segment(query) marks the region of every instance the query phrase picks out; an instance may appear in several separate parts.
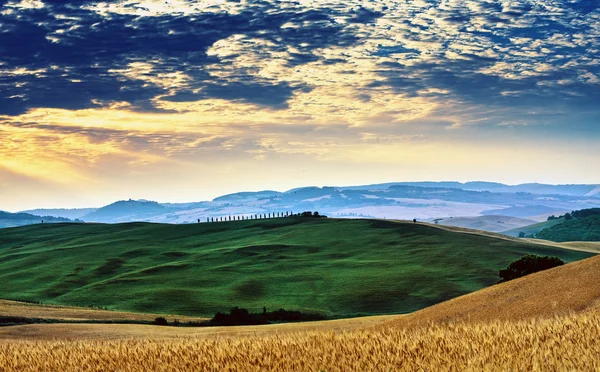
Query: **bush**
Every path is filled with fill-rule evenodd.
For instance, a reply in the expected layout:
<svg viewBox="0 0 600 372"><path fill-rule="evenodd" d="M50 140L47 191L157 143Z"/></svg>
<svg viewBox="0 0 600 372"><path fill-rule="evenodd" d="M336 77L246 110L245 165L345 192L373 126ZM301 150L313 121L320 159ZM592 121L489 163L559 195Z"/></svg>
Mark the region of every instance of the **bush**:
<svg viewBox="0 0 600 372"><path fill-rule="evenodd" d="M540 271L563 265L564 263L559 257L539 256L534 254L530 254L524 256L517 260L512 262L507 268L499 270L500 282L504 282L531 274Z"/></svg>
<svg viewBox="0 0 600 372"><path fill-rule="evenodd" d="M245 309L237 307L232 308L228 314L219 312L211 319L210 324L220 326L245 325L269 324L264 320L256 317L251 314Z"/></svg>
<svg viewBox="0 0 600 372"><path fill-rule="evenodd" d="M155 317L154 323L155 325L159 325L164 326L168 325L168 321L163 317L157 317L156 319Z"/></svg>
<svg viewBox="0 0 600 372"><path fill-rule="evenodd" d="M230 310L229 314L219 312L209 321L207 325L220 326L249 325L254 325L287 322L312 321L325 319L324 315L313 313L303 313L299 311L287 311L283 309L280 309L276 311L267 312L265 307L262 313L250 313L245 309L236 307Z"/></svg>

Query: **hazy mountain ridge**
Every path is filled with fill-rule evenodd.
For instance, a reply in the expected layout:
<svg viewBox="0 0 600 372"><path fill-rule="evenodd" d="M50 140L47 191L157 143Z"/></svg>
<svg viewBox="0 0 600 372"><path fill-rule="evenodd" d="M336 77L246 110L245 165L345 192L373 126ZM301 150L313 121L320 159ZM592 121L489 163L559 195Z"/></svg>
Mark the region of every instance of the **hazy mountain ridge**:
<svg viewBox="0 0 600 372"><path fill-rule="evenodd" d="M73 220L66 218L50 216L43 216L35 215L27 213L12 213L8 212L0 211L0 228L11 227L33 224L42 223L42 221L46 223L67 222L74 222Z"/></svg>
<svg viewBox="0 0 600 372"><path fill-rule="evenodd" d="M130 199L116 202L98 209L82 217L83 220L91 222L107 222L111 223L116 222L125 222L148 218L157 214L162 214L171 209L153 201L135 201Z"/></svg>
<svg viewBox="0 0 600 372"><path fill-rule="evenodd" d="M160 203L144 200L122 200L91 211L80 217L83 221L112 223L137 221L179 223L205 222L209 218L264 215L270 213L316 211L334 217L354 217L432 220L437 218L460 217L473 217L490 215L527 220L535 215L539 221L540 216L564 213L573 210L600 207L600 194L594 193L600 185L548 185L532 183L519 185L507 185L499 183L479 181L462 183L452 182L397 182L380 184L336 187L331 186L319 187L313 186L296 188L283 192L268 190L227 194L208 201L181 203ZM62 215L74 210L58 210Z"/></svg>
<svg viewBox="0 0 600 372"><path fill-rule="evenodd" d="M561 195L584 196L595 191L599 188L599 185L587 184L576 184L554 185L534 183L528 183L516 185L508 185L500 183L481 181L473 181L462 183L454 181L443 181L439 182L429 181L421 182L397 182L359 186L339 187L340 189L355 190L384 189L394 186L406 186L436 188L451 188L475 191L486 191L504 193L517 193L521 192L537 194L544 194L549 195L554 194ZM596 193L600 193L599 189Z"/></svg>
<svg viewBox="0 0 600 372"><path fill-rule="evenodd" d="M59 218L59 217L71 219L77 219L82 217L97 210L99 208L76 208L72 209L60 208L54 209L36 209L20 211L19 213L26 213L38 216L51 216Z"/></svg>

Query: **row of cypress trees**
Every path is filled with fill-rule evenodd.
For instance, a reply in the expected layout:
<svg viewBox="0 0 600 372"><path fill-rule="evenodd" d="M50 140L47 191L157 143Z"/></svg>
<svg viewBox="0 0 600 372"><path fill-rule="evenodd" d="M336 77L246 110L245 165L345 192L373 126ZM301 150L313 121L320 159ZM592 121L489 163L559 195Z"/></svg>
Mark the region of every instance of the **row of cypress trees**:
<svg viewBox="0 0 600 372"><path fill-rule="evenodd" d="M279 218L293 216L293 212L289 211L284 212L272 212L260 214L256 214L247 216L244 215L234 216L206 217L206 222L221 222L230 221L249 220L253 220L273 218ZM201 223L200 219L198 219L198 223Z"/></svg>

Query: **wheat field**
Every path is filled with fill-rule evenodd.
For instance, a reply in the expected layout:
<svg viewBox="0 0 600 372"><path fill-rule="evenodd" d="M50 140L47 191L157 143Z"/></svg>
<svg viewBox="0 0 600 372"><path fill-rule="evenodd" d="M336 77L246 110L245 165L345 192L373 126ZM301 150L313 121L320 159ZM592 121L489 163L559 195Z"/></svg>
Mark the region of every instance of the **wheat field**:
<svg viewBox="0 0 600 372"><path fill-rule="evenodd" d="M475 323L462 322L443 325L430 325L415 329L389 328L375 328L345 332L309 332L275 335L204 339L185 338L172 340L153 339L106 341L29 341L5 340L0 342L0 371L166 371L183 370L206 371L463 371L520 371L541 370L564 371L600 371L600 314L596 308L580 313L545 319Z"/></svg>

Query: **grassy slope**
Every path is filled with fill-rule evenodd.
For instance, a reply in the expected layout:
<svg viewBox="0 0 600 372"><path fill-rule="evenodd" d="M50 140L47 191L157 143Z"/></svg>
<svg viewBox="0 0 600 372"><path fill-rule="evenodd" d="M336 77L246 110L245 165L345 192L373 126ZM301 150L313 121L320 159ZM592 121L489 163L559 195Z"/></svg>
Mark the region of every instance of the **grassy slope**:
<svg viewBox="0 0 600 372"><path fill-rule="evenodd" d="M499 232L514 228L515 229L535 223L534 220L506 216L488 215L483 216L465 217L451 217L439 219L436 219L439 224L447 226L454 226L488 231L493 232Z"/></svg>
<svg viewBox="0 0 600 372"><path fill-rule="evenodd" d="M529 321L533 319L550 318L572 313L580 314L600 311L600 255L591 258L534 274L512 281L486 288L427 308L410 314L400 315L374 316L326 321L254 326L186 328L137 325L67 324L38 324L0 328L0 339L61 340L157 339L170 339L186 337L192 337L196 339L213 338L237 338L243 336L268 336L299 332L326 331L348 331L357 329L374 330L400 330L418 328L432 324L443 327L443 323L464 321L468 324L482 324L500 321L510 322ZM35 309L38 305L30 305Z"/></svg>
<svg viewBox="0 0 600 372"><path fill-rule="evenodd" d="M526 253L557 255L567 262L586 258L592 254L473 234L462 234L426 225L369 220L321 220L275 219L269 220L187 225L166 225L137 223L118 225L84 224L59 224L30 226L0 230L0 297L32 300L82 306L97 305L121 310L208 316L236 305L254 310L279 308L322 311L334 315L342 315L410 312L494 284L497 279L497 270Z"/></svg>
<svg viewBox="0 0 600 372"><path fill-rule="evenodd" d="M600 309L600 255L588 259L536 273L459 297L395 319L389 323L384 324L385 327L393 327L422 326L431 323L440 323L460 321L480 322L499 321L514 321L535 318L545 318L572 313L577 313L590 309Z"/></svg>
<svg viewBox="0 0 600 372"><path fill-rule="evenodd" d="M546 221L530 225L520 227L504 231L501 233L511 236L518 237L519 233L523 232L527 235L534 235L544 229L560 224L565 221L564 218L557 219Z"/></svg>

